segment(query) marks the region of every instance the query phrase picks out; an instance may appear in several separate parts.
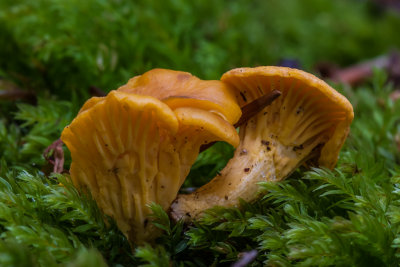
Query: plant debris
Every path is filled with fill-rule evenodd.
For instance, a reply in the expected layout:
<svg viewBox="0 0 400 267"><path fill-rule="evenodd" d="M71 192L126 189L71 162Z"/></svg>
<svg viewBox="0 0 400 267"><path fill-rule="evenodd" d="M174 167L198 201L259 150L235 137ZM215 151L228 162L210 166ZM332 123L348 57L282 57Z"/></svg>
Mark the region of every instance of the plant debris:
<svg viewBox="0 0 400 267"><path fill-rule="evenodd" d="M53 173L68 173L68 171L64 169L64 153L62 148L63 144L62 139L58 139L55 141L48 147L44 150L43 155L47 162L49 162L53 167Z"/></svg>

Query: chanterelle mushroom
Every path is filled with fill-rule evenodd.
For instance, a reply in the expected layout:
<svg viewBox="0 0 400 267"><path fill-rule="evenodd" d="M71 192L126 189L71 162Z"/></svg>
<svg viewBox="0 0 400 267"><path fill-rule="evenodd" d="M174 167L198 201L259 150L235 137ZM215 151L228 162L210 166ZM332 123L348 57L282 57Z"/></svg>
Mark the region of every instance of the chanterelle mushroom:
<svg viewBox="0 0 400 267"><path fill-rule="evenodd" d="M198 92L193 88L187 93L183 87L185 83L174 82L174 89L160 86L164 84L168 84L169 80L163 75L154 75L149 79L161 82L150 81L146 84L135 85L111 92L105 97L95 97L87 101L71 124L64 129L61 138L71 152L72 160L70 172L74 184L89 189L102 211L115 219L119 227L132 243L139 243L153 239L156 234L148 220L149 209L147 205L153 202L160 204L165 210L169 208L198 154L199 149L202 144L218 140L222 140L237 146L239 138L235 129L225 118L233 121L240 117L240 109L232 92L230 99L220 99L221 103L225 103L232 107L231 114L214 102L224 95L226 85L219 81L214 81L212 90L198 81L199 89L213 91L215 95L199 100L203 101L193 107L184 104L195 102ZM159 100L184 93L185 98L172 108Z"/></svg>
<svg viewBox="0 0 400 267"><path fill-rule="evenodd" d="M210 182L189 195L179 195L172 205L171 215L176 219L183 218L187 219L196 218L205 210L215 205L224 206L237 206L239 198L249 201L256 199L258 191L258 182L265 181L279 181L285 178L300 165L304 163L333 168L336 163L339 152L348 134L350 125L354 115L352 107L348 100L337 92L324 82L312 75L299 70L281 67L235 68L222 76L221 80L235 89L237 98L242 107L246 104L274 90L282 91L282 95L269 106L252 118L239 129L240 144L237 148L233 157L219 175Z"/></svg>

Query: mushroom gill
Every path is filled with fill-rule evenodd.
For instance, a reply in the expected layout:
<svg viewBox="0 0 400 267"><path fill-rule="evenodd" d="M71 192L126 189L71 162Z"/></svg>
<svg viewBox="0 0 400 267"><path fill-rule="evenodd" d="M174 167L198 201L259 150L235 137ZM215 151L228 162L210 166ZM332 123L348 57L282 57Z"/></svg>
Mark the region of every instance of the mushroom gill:
<svg viewBox="0 0 400 267"><path fill-rule="evenodd" d="M285 178L299 166L303 163L330 168L334 167L341 147L346 139L353 116L353 108L346 98L341 95L324 82L312 75L299 70L280 67L258 67L256 68L241 68L232 70L224 74L221 79L235 90L238 101L242 107L247 104L274 90L278 90L283 94L270 105L265 108L241 127L239 133L240 143L235 152L234 156L220 174L211 181L191 194L185 195L179 195L172 205L171 215L176 219L182 218L187 219L198 218L203 211L214 206L237 206L239 198L249 201L256 199L258 195L258 183L262 181L279 181Z"/></svg>

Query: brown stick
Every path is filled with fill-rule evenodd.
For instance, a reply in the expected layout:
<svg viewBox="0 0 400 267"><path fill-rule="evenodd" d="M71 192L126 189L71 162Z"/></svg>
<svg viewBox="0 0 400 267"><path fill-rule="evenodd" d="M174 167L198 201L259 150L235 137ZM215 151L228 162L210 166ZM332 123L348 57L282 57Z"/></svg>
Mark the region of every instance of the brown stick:
<svg viewBox="0 0 400 267"><path fill-rule="evenodd" d="M281 92L277 90L274 90L269 93L257 99L242 107L242 116L234 126L236 128L242 125L247 122L250 118L254 116L266 107L268 106L276 99L281 95Z"/></svg>
<svg viewBox="0 0 400 267"><path fill-rule="evenodd" d="M241 258L236 262L231 265L231 267L243 267L247 266L251 263L256 259L258 254L257 250L251 250L251 251L239 253L239 255L237 255Z"/></svg>
<svg viewBox="0 0 400 267"><path fill-rule="evenodd" d="M54 173L58 173L67 172L64 168L64 153L62 148L63 142L60 140L62 139L58 139L55 141L49 146L44 150L43 155L47 162L49 162L52 166L53 164L53 171ZM54 152L51 154L52 150Z"/></svg>
<svg viewBox="0 0 400 267"><path fill-rule="evenodd" d="M100 97L106 96L106 93L101 89L95 86L91 86L89 87L89 91L91 95L91 96L95 96Z"/></svg>
<svg viewBox="0 0 400 267"><path fill-rule="evenodd" d="M389 9L389 8L395 10L399 12L400 10L400 1L398 0L374 0L378 6Z"/></svg>
<svg viewBox="0 0 400 267"><path fill-rule="evenodd" d="M257 99L242 107L242 115L238 121L234 126L236 128L246 123L250 118L254 116L268 106L276 99L281 95L281 92L277 90L274 90L269 93ZM215 144L215 142L211 142L200 147L200 152L204 151L210 147Z"/></svg>
<svg viewBox="0 0 400 267"><path fill-rule="evenodd" d="M34 93L20 89L16 84L10 81L6 80L0 78L0 100L13 101L23 99L21 100L26 100L33 103L36 101L36 96Z"/></svg>
<svg viewBox="0 0 400 267"><path fill-rule="evenodd" d="M319 67L320 72L326 72L326 77L331 79L335 82L340 82L345 83L350 85L354 85L358 84L362 82L371 76L374 68L383 69L387 71L391 79L397 80L400 79L400 54L396 51L392 52L392 53L385 55L354 65L341 69L337 69L332 65L321 64Z"/></svg>

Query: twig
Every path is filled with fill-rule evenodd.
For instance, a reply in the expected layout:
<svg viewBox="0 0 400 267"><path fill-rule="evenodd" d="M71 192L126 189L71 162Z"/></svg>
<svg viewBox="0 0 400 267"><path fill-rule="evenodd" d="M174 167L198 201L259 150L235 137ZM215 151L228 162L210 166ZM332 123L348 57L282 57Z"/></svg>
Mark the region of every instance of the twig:
<svg viewBox="0 0 400 267"><path fill-rule="evenodd" d="M398 0L374 0L378 6L385 8L390 8L397 11L400 11L400 1Z"/></svg>
<svg viewBox="0 0 400 267"><path fill-rule="evenodd" d="M101 89L95 86L91 86L89 87L89 91L92 97L93 96L100 96L98 97L106 96L106 93Z"/></svg>
<svg viewBox="0 0 400 267"><path fill-rule="evenodd" d="M234 126L236 128L242 125L247 122L250 118L254 116L268 106L276 99L281 95L281 92L277 90L274 90L269 93L257 99L242 107L242 116Z"/></svg>
<svg viewBox="0 0 400 267"><path fill-rule="evenodd" d="M36 102L36 96L34 93L20 89L16 84L10 81L6 80L0 78L0 100L14 101L19 99L26 100L33 103Z"/></svg>
<svg viewBox="0 0 400 267"><path fill-rule="evenodd" d="M400 133L398 134L396 134L394 139L397 147L398 151L400 151Z"/></svg>
<svg viewBox="0 0 400 267"><path fill-rule="evenodd" d="M257 99L242 107L242 116L234 126L236 128L246 123L250 118L254 116L268 106L276 99L281 95L281 92L277 90L274 90L269 93ZM200 152L204 151L210 147L215 144L215 142L211 142L200 147Z"/></svg>
<svg viewBox="0 0 400 267"><path fill-rule="evenodd" d="M63 142L60 140L62 139L58 139L55 141L49 146L44 150L43 155L47 162L49 162L52 166L53 164L53 172L56 173L61 173L66 172L68 171L64 169L64 153L62 148Z"/></svg>
<svg viewBox="0 0 400 267"><path fill-rule="evenodd" d="M400 81L400 54L396 51L389 54L381 56L346 68L341 69L337 69L334 65L328 64L320 64L316 67L324 77L329 78L336 82L340 82L352 85L358 84L362 82L371 76L374 68L385 69L388 73L390 78L395 81Z"/></svg>
<svg viewBox="0 0 400 267"><path fill-rule="evenodd" d="M398 101L396 100L400 99L400 90L396 90L394 91L390 94L390 98L394 101Z"/></svg>
<svg viewBox="0 0 400 267"><path fill-rule="evenodd" d="M244 267L248 265L256 259L258 254L257 250L250 250L252 251L244 252L240 253L239 255L240 259L238 261L231 265L231 267Z"/></svg>

